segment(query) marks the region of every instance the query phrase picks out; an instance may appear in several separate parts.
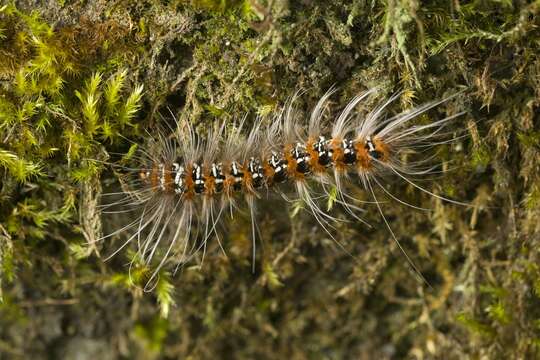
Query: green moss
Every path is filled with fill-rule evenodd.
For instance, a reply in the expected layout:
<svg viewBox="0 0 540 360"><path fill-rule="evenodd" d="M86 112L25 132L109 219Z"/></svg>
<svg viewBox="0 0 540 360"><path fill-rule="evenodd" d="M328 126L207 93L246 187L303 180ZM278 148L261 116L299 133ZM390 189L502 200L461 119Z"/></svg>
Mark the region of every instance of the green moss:
<svg viewBox="0 0 540 360"><path fill-rule="evenodd" d="M496 334L495 330L488 325L484 324L465 314L461 314L457 316L457 321L466 327L470 331L475 334L485 337L490 338L494 338Z"/></svg>
<svg viewBox="0 0 540 360"><path fill-rule="evenodd" d="M540 293L539 250L540 182L538 121L539 95L539 3L518 1L422 2L414 1L351 2L221 1L148 1L138 3L117 1L98 3L61 1L40 5L20 2L0 6L0 297L0 353L13 357L65 357L67 351L84 339L98 342L114 358L210 358L220 354L236 358L346 358L381 357L404 358L534 358L540 342ZM175 275L169 263L160 272L152 292L142 291L153 271L133 258L132 243L108 261L104 260L127 240L123 233L100 241L102 220L107 231L125 219L120 213L100 217L98 206L102 186L114 189L117 169L104 165L109 162L128 167L145 141L146 133L166 126L169 110L180 120L189 120L202 136L217 122L232 122L249 113L248 120L277 110L299 87L306 90L299 101L300 108L309 108L333 84L340 86L331 106L334 111L359 92L373 86L381 87L381 98L401 89L404 94L391 110L398 111L466 89L464 93L418 121L427 122L443 115L466 111L448 130L456 134L469 134L453 147L442 146L438 158L445 162L445 178L422 181L427 190L475 205L462 207L443 203L389 177L388 192L415 205L435 209L428 214L386 200L380 205L403 247L433 287L423 287L410 272L373 204L366 203L364 217L373 227L351 220L330 195L327 206L332 215L350 221L336 222L333 240L301 211L303 203L279 204L261 202L259 223L263 237L252 272L249 222L241 212L226 228L222 241L227 257L211 241L202 267L185 267ZM367 202L371 198L359 188L354 196Z"/></svg>

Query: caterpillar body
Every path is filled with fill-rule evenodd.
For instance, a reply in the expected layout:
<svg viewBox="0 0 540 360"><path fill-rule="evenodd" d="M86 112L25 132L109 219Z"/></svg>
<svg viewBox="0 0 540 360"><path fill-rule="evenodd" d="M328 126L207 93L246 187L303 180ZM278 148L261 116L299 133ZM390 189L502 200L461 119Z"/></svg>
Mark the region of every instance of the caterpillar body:
<svg viewBox="0 0 540 360"><path fill-rule="evenodd" d="M185 264L200 250L206 251L207 241L214 235L222 249L217 224L229 208L232 215L243 197L251 215L253 246L253 267L255 262L257 226L256 215L257 201L270 191L278 193L288 200L300 200L332 239L333 237L329 230L336 219L319 204L332 196L332 201L343 206L354 219L369 225L360 216L363 210L348 190L351 183L359 183L373 200L392 236L415 271L421 275L402 248L384 215L374 190L377 186L395 200L404 203L384 188L379 179L383 173L390 173L418 189L445 201L464 204L427 191L410 178L431 173L430 157L413 162L406 161L403 155L410 152L424 153L427 148L456 140L446 128L461 112L424 124L415 124L413 119L455 96L432 102L392 116L387 115L387 107L399 98L400 94L394 95L366 114L360 114L356 109L362 100L375 95L377 88L355 96L333 120L324 121L329 105L329 99L336 89L331 89L319 100L306 122L295 104L297 95L287 102L280 113L266 118L258 118L250 131L245 132L246 117L230 130L223 124L209 132L204 139L198 136L190 122L179 122L171 137L161 132L156 136L151 136L145 149L141 150L136 158L137 166L123 169L127 176L127 190L121 200L103 204L104 210L120 207L121 211L138 212L133 222L101 238L106 238L125 231L134 231L114 254L133 241L137 240L138 256L148 265L156 254L160 252L160 259L151 281L168 259L174 259L177 264ZM295 195L291 196L286 190L292 188Z"/></svg>

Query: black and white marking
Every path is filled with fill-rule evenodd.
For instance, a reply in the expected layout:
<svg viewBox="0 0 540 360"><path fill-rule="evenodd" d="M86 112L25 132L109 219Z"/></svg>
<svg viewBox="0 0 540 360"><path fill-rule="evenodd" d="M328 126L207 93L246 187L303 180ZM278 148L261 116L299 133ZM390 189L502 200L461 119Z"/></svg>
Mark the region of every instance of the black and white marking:
<svg viewBox="0 0 540 360"><path fill-rule="evenodd" d="M355 164L357 160L356 151L354 147L354 143L353 141L348 139L344 139L342 142L343 154L343 162L347 165L351 165Z"/></svg>
<svg viewBox="0 0 540 360"><path fill-rule="evenodd" d="M324 136L319 136L319 140L315 143L313 145L314 150L318 153L318 164L325 167L328 167L332 165L333 152L329 146L330 140L326 140Z"/></svg>
<svg viewBox="0 0 540 360"><path fill-rule="evenodd" d="M225 176L223 173L222 167L222 163L217 163L219 164L212 164L211 166L211 170L210 174L214 179L215 186L214 187L214 192L216 193L220 193L223 191L224 187Z"/></svg>
<svg viewBox="0 0 540 360"><path fill-rule="evenodd" d="M231 165L231 175L232 175L234 179L233 188L234 191L240 191L242 188L242 183L244 174L243 173L240 169L240 165L235 161L233 161Z"/></svg>
<svg viewBox="0 0 540 360"><path fill-rule="evenodd" d="M204 193L205 187L205 182L204 177L202 171L202 167L195 163L194 165L193 163L192 177L194 184L194 190L196 194L200 194Z"/></svg>
<svg viewBox="0 0 540 360"><path fill-rule="evenodd" d="M179 164L180 163L174 162L172 168L172 174L174 181L174 190L176 194L181 194L185 192L185 180L184 182L185 175L184 171L185 171L184 167Z"/></svg>
<svg viewBox="0 0 540 360"><path fill-rule="evenodd" d="M367 151L371 158L378 159L381 157L381 153L378 151L373 143L371 136L368 136L366 140L365 147Z"/></svg>
<svg viewBox="0 0 540 360"><path fill-rule="evenodd" d="M310 163L310 157L308 152L307 154L306 147L301 143L297 143L292 151L292 155L296 162L296 171L302 174L308 174L311 170Z"/></svg>
<svg viewBox="0 0 540 360"><path fill-rule="evenodd" d="M247 171L251 174L252 182L252 186L256 189L262 187L264 183L264 179L263 168L260 163L260 160L255 158L251 157L248 164L247 169Z"/></svg>
<svg viewBox="0 0 540 360"><path fill-rule="evenodd" d="M279 156L274 152L273 151L271 157L268 162L274 171L273 180L273 182L277 183L281 183L287 180L287 168L288 166L287 161Z"/></svg>

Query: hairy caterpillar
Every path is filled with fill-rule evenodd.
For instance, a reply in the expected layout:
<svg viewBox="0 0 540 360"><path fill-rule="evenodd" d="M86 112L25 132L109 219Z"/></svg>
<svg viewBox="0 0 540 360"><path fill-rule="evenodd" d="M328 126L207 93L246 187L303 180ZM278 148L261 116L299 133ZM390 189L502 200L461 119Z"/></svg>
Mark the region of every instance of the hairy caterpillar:
<svg viewBox="0 0 540 360"><path fill-rule="evenodd" d="M157 253L161 252L157 269L149 282L155 278L157 271L172 257L179 265L187 263L199 250L205 251L208 240L214 235L221 247L220 236L216 226L226 212L233 214L243 198L251 216L253 246L253 267L255 263L257 228L256 216L257 200L265 197L271 190L288 200L292 198L302 201L329 236L333 238L329 230L336 219L321 207L320 202L331 197L333 202L342 205L355 220L368 224L358 215L363 211L348 190L351 183L359 183L372 199L393 238L416 273L423 277L404 251L386 219L374 190L379 187L392 199L413 207L394 196L381 183L380 174L388 173L420 190L445 201L466 205L430 192L411 180L410 176L421 176L431 172L430 157L410 163L405 161L402 155L408 152L423 153L427 148L456 140L445 128L452 120L464 113L460 112L426 124L414 124L413 119L456 95L422 105L393 116L387 116L387 107L399 98L400 94L394 95L363 116L357 112L357 106L362 100L375 95L377 89L366 91L353 98L335 118L325 121L330 96L336 91L332 88L318 102L311 112L308 121L302 121L302 114L295 105L297 95L287 102L281 112L265 118L258 118L251 130L245 131L246 117L231 129L227 129L224 124L211 130L205 138L198 137L190 122L178 123L171 136L161 132L149 139L148 146L135 157L137 166L122 169L127 176L124 198L103 205L104 210L113 208L136 213L135 220L101 239L126 231L134 231L113 255L133 241L137 241L138 255L148 265Z"/></svg>

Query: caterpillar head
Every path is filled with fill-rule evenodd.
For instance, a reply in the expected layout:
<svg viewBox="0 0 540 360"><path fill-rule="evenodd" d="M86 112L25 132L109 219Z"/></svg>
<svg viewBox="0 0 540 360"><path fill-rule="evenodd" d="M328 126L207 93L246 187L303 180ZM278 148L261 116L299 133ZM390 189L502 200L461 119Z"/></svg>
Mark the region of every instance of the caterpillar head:
<svg viewBox="0 0 540 360"><path fill-rule="evenodd" d="M152 164L152 168L150 169L143 169L143 170L139 172L139 177L143 184L153 186L151 187L155 187L157 186L159 181L159 177L158 168L156 164Z"/></svg>

